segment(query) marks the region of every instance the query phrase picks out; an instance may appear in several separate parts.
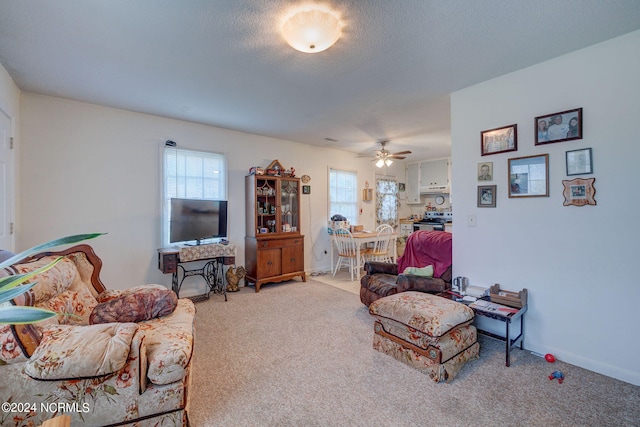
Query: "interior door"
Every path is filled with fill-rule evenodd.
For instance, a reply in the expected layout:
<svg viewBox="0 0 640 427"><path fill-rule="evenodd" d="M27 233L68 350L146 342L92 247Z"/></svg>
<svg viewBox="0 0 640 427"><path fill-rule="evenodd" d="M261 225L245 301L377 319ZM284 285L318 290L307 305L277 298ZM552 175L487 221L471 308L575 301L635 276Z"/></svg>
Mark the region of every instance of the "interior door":
<svg viewBox="0 0 640 427"><path fill-rule="evenodd" d="M12 250L11 233L12 211L12 197L13 193L12 188L12 173L11 134L11 119L0 109L0 249Z"/></svg>

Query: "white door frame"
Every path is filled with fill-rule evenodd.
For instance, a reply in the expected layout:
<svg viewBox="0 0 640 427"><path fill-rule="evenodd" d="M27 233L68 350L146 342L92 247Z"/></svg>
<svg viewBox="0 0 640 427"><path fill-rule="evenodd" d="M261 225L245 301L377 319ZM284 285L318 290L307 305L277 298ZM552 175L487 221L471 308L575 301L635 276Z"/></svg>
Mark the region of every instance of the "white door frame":
<svg viewBox="0 0 640 427"><path fill-rule="evenodd" d="M7 117L8 129L4 129L0 127L0 156L8 155L8 159L0 158L0 163L4 163L8 166L5 177L5 188L0 188L1 195L4 199L2 202L7 204L6 216L7 214L7 223L0 226L0 249L4 249L14 251L15 245L15 178L14 149L10 147L10 142L14 135L13 130L14 121L11 116L0 105L0 115ZM13 224L13 230L10 229L10 224ZM4 229L5 233L2 233Z"/></svg>

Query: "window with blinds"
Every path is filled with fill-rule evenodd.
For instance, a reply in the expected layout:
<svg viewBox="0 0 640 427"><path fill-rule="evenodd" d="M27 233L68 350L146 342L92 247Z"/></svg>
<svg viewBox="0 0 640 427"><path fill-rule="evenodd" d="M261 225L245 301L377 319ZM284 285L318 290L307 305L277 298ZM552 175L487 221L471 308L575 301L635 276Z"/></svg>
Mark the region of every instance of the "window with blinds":
<svg viewBox="0 0 640 427"><path fill-rule="evenodd" d="M352 171L339 170L335 169L329 169L329 217L338 214L344 216L348 220L350 224L358 224L358 206L357 173Z"/></svg>
<svg viewBox="0 0 640 427"><path fill-rule="evenodd" d="M163 183L162 242L163 246L169 244L169 226L171 214L170 210L171 198L201 199L212 200L227 200L227 181L226 160L224 154L182 149L174 147L165 147L163 158Z"/></svg>

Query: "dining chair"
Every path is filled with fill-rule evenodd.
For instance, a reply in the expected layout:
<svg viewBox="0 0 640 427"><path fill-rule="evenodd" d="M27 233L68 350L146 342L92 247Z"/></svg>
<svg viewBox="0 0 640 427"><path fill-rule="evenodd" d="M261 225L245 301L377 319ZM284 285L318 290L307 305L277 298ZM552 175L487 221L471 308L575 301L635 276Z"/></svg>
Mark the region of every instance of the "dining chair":
<svg viewBox="0 0 640 427"><path fill-rule="evenodd" d="M388 229L391 234L393 232L393 228L390 224L384 223L385 224L381 224L376 227L376 233L378 233L382 230Z"/></svg>
<svg viewBox="0 0 640 427"><path fill-rule="evenodd" d="M361 259L358 259L358 243L356 243L351 232L345 228L339 228L333 231L333 238L337 248L338 255L339 257L332 275L335 276L339 268L344 265L349 267L351 277L351 281L353 281L354 272L361 267ZM361 253L359 258L363 258L363 253Z"/></svg>
<svg viewBox="0 0 640 427"><path fill-rule="evenodd" d="M370 261L388 262L389 263L393 262L390 253L390 245L392 240L393 228L388 224L381 224L376 228L377 236L372 250L368 252L366 258Z"/></svg>

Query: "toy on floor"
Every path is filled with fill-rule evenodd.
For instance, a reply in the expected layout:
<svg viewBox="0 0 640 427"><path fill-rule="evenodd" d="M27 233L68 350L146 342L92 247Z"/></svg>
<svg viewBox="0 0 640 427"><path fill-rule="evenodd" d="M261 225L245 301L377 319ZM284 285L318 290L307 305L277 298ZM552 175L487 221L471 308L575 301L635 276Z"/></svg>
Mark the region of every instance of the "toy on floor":
<svg viewBox="0 0 640 427"><path fill-rule="evenodd" d="M553 354L547 353L544 357L547 362L552 363L556 360Z"/></svg>
<svg viewBox="0 0 640 427"><path fill-rule="evenodd" d="M549 376L549 380L552 380L557 378L559 383L562 384L564 380L564 374L560 371L555 371L550 375Z"/></svg>

